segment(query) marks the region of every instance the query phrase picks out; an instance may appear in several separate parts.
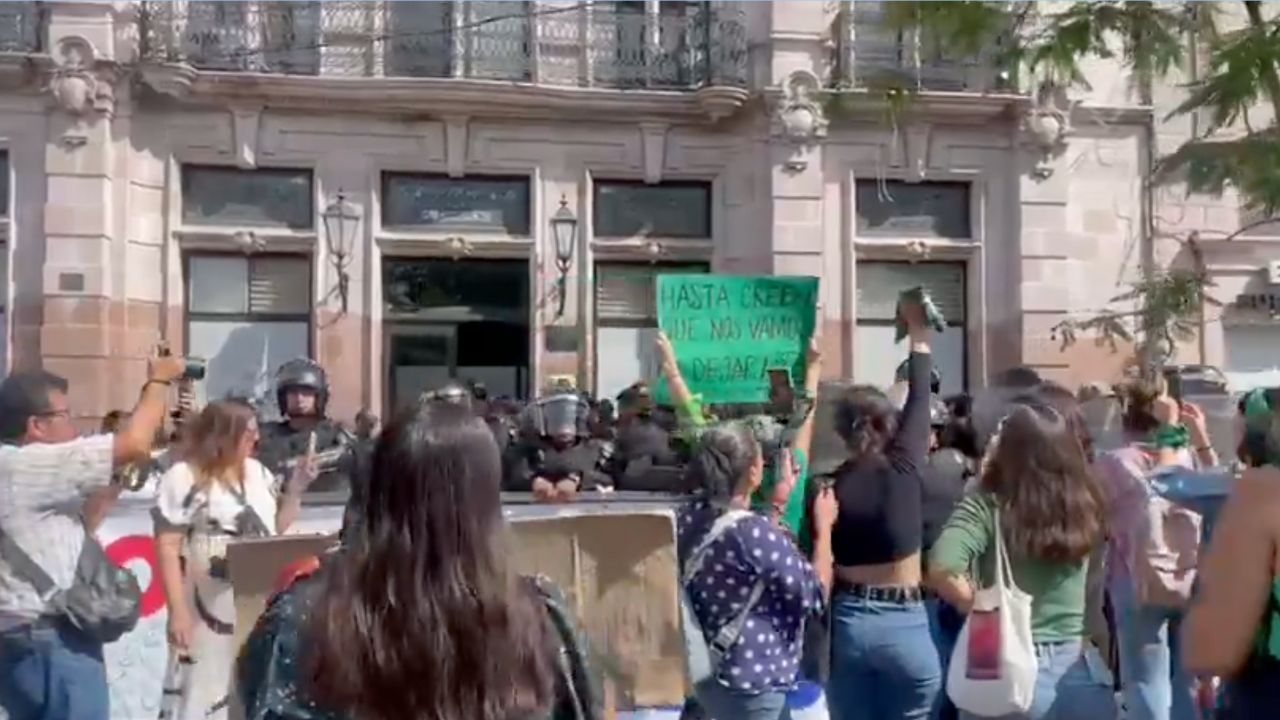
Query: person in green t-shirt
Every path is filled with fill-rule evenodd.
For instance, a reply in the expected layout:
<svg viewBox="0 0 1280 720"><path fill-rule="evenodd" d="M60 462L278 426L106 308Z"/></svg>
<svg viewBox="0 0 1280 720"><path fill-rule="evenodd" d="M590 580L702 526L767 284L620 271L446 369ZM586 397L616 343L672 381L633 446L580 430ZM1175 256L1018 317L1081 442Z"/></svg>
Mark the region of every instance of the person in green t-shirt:
<svg viewBox="0 0 1280 720"><path fill-rule="evenodd" d="M972 608L977 588L994 586L998 569L996 542L1003 542L1011 564L1011 583L1032 597L1030 633L1038 656L1038 675L1031 709L1024 715L1007 717L1011 720L1036 720L1051 716L1057 720L1093 720L1117 715L1110 679L1092 665L1083 642L1085 629L1086 579L1090 555L1104 540L1104 501L1102 491L1090 470L1087 457L1066 416L1043 398L1029 397L1012 406L987 446L981 476L974 492L960 502L931 550L927 584L945 601L965 613Z"/></svg>
<svg viewBox="0 0 1280 720"><path fill-rule="evenodd" d="M814 413L810 412L796 432L790 445L791 473L781 474L787 482L793 482L791 488L778 497L779 474L773 465L768 466L761 486L753 497L754 509L769 516L795 536L806 553L811 546L811 534L808 529L805 502L808 479L809 454L813 435ZM669 340L660 331L656 343L663 374L666 378L671 401L679 422L681 439L691 443L702 429L716 420L706 412L701 398L690 390L678 367L675 352ZM804 394L810 398L816 397L821 371L821 355L815 342L811 342L806 357Z"/></svg>

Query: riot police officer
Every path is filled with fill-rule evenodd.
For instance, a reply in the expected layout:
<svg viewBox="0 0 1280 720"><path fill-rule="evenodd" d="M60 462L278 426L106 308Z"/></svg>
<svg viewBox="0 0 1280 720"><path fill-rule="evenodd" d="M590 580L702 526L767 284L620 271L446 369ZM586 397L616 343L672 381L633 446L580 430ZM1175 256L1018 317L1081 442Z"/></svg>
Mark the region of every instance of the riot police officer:
<svg viewBox="0 0 1280 720"><path fill-rule="evenodd" d="M608 473L613 451L612 444L590 438L587 420L589 408L584 399L575 393L558 390L526 407L521 419L521 432L507 490L531 492L541 501L562 501L571 499L580 491L613 487L613 480Z"/></svg>
<svg viewBox="0 0 1280 720"><path fill-rule="evenodd" d="M638 381L624 390L617 397L618 418L617 423L617 439L611 471L619 490L662 492L677 492L681 490L683 468L677 453L671 447L670 433L654 418L654 401L648 385Z"/></svg>
<svg viewBox="0 0 1280 720"><path fill-rule="evenodd" d="M258 459L277 476L287 477L293 465L306 455L312 433L315 437L315 447L320 473L311 490L316 491L336 491L349 488L353 469L351 454L354 437L325 414L329 391L326 373L318 363L310 359L301 358L285 362L276 373L276 397L282 417L280 421L262 424Z"/></svg>

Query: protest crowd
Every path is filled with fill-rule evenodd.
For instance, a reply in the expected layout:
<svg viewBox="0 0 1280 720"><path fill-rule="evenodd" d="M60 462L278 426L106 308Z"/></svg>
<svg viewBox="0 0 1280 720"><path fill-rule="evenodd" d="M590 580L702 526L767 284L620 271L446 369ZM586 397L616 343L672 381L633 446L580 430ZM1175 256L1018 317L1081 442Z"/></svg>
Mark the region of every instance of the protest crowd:
<svg viewBox="0 0 1280 720"><path fill-rule="evenodd" d="M900 333L910 352L892 388L820 381L823 361L809 330L787 364L746 372L769 383L762 403L706 396L705 377L687 378L680 337L658 336L661 378L637 382L615 398L592 398L570 387L552 387L527 404L491 396L479 382L434 388L385 424L363 412L350 429L325 414L329 388L324 369L310 360L291 361L275 377L280 420L269 422L246 400L230 398L171 411L170 402L198 371L180 358L157 356L135 407L109 416L101 434L77 438L64 380L46 372L14 373L0 384L0 702L10 720L99 720L109 715L102 649L137 622L138 585L130 573L111 565L92 534L122 492L155 483L154 530L172 653L163 706L167 718L556 719L603 717L602 673L561 587L514 572L504 545L503 493L527 493L535 502L569 504L622 492L664 493L674 502L690 693L682 717L720 720L990 718L1037 720L1175 720L1273 717L1280 698L1280 478L1271 464L1280 454L1280 391L1252 391L1239 400L1237 457L1217 457L1203 412L1158 376L1116 386L1063 387L1022 366L1005 370L984 390L943 398L929 343L939 320L928 295L916 289L899 300ZM297 519L305 491L349 491L339 547L296 570L240 648L232 637L237 614L225 557L230 541L284 534ZM1229 489L1202 497L1173 491L1221 474ZM1089 413L1101 406L1121 422L1115 436L1099 437Z"/></svg>

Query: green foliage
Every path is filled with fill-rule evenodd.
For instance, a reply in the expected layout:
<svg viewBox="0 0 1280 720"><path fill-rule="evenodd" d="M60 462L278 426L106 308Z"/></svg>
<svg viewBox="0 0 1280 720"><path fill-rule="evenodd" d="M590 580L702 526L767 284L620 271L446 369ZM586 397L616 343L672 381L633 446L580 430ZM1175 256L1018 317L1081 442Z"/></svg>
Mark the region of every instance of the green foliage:
<svg viewBox="0 0 1280 720"><path fill-rule="evenodd" d="M1280 212L1280 64L1280 17L1266 18L1260 0L1241 0L1247 20L1244 28L1222 33L1217 28L1222 3L1129 1L1112 1L1070 3L920 2L894 3L887 20L901 28L913 27L948 40L948 51L976 56L999 39L1000 61L1052 86L1088 85L1080 64L1088 58L1114 59L1131 72L1139 101L1150 105L1152 88L1186 65L1195 40L1208 53L1202 77L1188 86L1188 97L1168 117L1195 114L1203 123L1200 134L1160 161L1148 183L1186 182L1188 192L1220 194L1230 188L1240 195L1246 207L1268 218ZM1218 303L1206 293L1211 284L1193 238L1186 243L1194 261L1191 270L1153 270L1112 301L1137 307L1130 310L1108 310L1087 319L1066 321L1055 328L1055 335L1067 346L1083 330L1094 332L1099 343L1136 340L1148 358L1159 358L1174 341L1192 337L1203 306ZM1251 121L1250 110L1268 104L1274 112L1266 125L1257 129Z"/></svg>
<svg viewBox="0 0 1280 720"><path fill-rule="evenodd" d="M1132 283L1127 291L1112 298L1111 302L1138 305L1134 310L1106 310L1084 320L1066 320L1053 327L1052 336L1060 342L1063 349L1077 341L1080 332L1094 333L1096 343L1109 345L1113 350L1119 349L1119 341L1132 342L1137 338L1142 352L1161 359L1175 341L1189 341L1195 337L1200 311L1205 305L1220 306L1221 302L1207 293L1214 284L1201 267L1157 272L1151 277Z"/></svg>
<svg viewBox="0 0 1280 720"><path fill-rule="evenodd" d="M1245 2L1251 21L1246 27L1229 33L1205 32L1209 54L1207 74L1190 86L1188 98L1171 113L1170 117L1196 113L1205 122L1201 137L1193 138L1158 164L1157 182L1186 181L1188 191L1218 195L1230 187L1241 196L1245 206L1267 216L1280 213L1280 128L1274 118L1280 116L1280 19L1263 19L1256 4ZM1270 105L1274 116L1267 126L1256 129L1250 119L1250 110L1261 104Z"/></svg>

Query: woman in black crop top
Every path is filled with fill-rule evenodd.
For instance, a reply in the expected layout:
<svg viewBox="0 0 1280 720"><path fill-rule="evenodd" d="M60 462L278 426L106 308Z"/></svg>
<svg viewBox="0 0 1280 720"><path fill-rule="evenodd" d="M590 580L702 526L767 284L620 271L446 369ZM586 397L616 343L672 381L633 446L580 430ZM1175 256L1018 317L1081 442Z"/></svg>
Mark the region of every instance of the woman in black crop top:
<svg viewBox="0 0 1280 720"><path fill-rule="evenodd" d="M832 609L832 659L828 697L833 720L927 719L940 693L941 669L921 591L921 473L927 462L930 438L929 409L931 360L928 329L920 306L902 307L909 331L908 386L905 404L900 414L882 390L867 386L854 387L838 406L836 422L851 456L836 473L835 491L840 510L833 534L833 552L837 568Z"/></svg>

